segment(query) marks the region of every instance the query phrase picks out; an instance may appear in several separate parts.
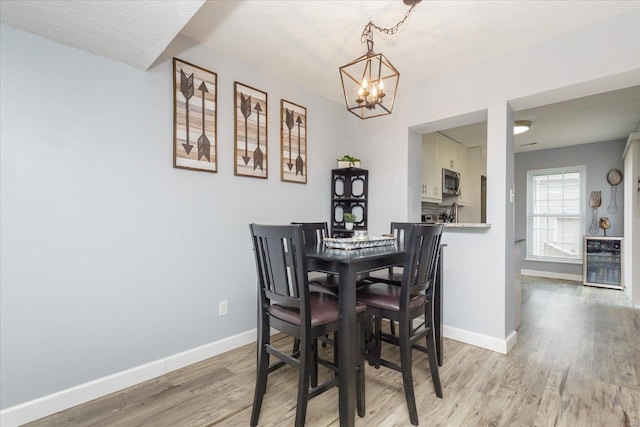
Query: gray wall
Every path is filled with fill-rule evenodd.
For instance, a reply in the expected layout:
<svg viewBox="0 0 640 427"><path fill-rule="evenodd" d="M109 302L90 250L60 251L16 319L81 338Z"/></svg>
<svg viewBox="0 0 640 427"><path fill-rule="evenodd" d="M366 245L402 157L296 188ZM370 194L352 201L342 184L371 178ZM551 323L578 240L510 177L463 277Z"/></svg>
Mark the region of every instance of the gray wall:
<svg viewBox="0 0 640 427"><path fill-rule="evenodd" d="M613 236L623 236L624 204L623 185L617 186L617 198L618 212L610 215L607 211L610 199L610 188L606 179L607 173L613 168L623 171L624 167L622 156L626 140L613 141L593 143L561 148L520 153L515 155L515 170L516 198L515 207L516 221L515 236L520 237L526 237L526 206L527 200L526 175L528 170L580 165L586 165L586 191L584 209L586 214L584 234L589 236L588 229L591 223L592 212L589 206L589 195L591 191L598 190L602 191L602 205L598 210L598 217L609 216L611 227L606 234ZM523 260L522 269L569 274L582 275L582 265L533 261ZM526 258L526 250L523 250L523 258ZM603 235L601 229L599 235Z"/></svg>
<svg viewBox="0 0 640 427"><path fill-rule="evenodd" d="M347 152L344 108L219 54L180 36L151 70L144 71L71 48L4 26L0 26L1 148L0 282L1 286L0 405L5 408L256 328L256 281L248 223L287 223L292 220L329 220L330 172L337 156ZM172 168L173 108L171 55L218 73L218 136L219 172L215 174ZM233 84L236 80L268 92L269 176L267 180L233 176ZM279 171L279 106L281 97L308 108L308 185L282 183ZM219 318L217 310L219 300L228 300L229 314Z"/></svg>

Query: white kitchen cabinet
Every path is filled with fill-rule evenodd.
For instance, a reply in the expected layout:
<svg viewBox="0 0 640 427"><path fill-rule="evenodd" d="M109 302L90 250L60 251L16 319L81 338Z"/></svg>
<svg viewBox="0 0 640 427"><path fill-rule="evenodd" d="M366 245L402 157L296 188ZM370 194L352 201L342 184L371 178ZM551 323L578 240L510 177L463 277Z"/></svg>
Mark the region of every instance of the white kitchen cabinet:
<svg viewBox="0 0 640 427"><path fill-rule="evenodd" d="M458 171L457 166L458 152L456 144L449 140L436 133L434 137L435 144L439 146L440 152L440 167L451 170Z"/></svg>
<svg viewBox="0 0 640 427"><path fill-rule="evenodd" d="M465 204L465 175L467 167L467 149L466 147L440 135L436 133L434 139L440 150L440 167L460 173L460 184L461 194L455 198L448 197L445 202L449 203L455 201L459 204Z"/></svg>
<svg viewBox="0 0 640 427"><path fill-rule="evenodd" d="M468 148L436 133L432 133L423 135L422 178L421 195L422 201L434 203L442 203L442 169L449 169L460 173L461 177L461 192L464 193L465 173L467 169ZM454 199L447 197L447 204L456 201L459 203L464 203L464 194Z"/></svg>
<svg viewBox="0 0 640 427"><path fill-rule="evenodd" d="M467 149L466 147L436 133L434 136L434 140L440 149L440 162L441 168L452 170L461 173L466 169L467 157Z"/></svg>
<svg viewBox="0 0 640 427"><path fill-rule="evenodd" d="M469 180L467 175L468 153L468 149L464 146L459 144L451 143L456 146L456 150L457 154L455 158L457 170L456 168L455 170L460 173L460 194L458 197L458 204L462 205L466 203L469 195L465 193L469 190L468 186Z"/></svg>
<svg viewBox="0 0 640 427"><path fill-rule="evenodd" d="M462 145L458 144L457 143L458 149L458 159L460 163L459 167L459 171L462 175L463 174L467 171L468 157L468 148Z"/></svg>
<svg viewBox="0 0 640 427"><path fill-rule="evenodd" d="M422 160L422 174L421 197L422 201L434 203L442 203L442 193L441 184L442 180L441 173L441 145L435 138L435 134L432 133L423 135Z"/></svg>

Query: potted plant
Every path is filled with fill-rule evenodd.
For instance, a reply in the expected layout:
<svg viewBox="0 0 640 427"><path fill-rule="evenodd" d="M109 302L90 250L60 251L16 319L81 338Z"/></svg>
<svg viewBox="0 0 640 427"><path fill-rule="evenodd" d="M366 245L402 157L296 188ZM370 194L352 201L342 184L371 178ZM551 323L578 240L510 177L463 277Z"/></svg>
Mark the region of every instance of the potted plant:
<svg viewBox="0 0 640 427"><path fill-rule="evenodd" d="M352 230L353 228L353 224L356 219L356 216L352 213L347 212L343 214L343 218L345 225L345 229L348 230Z"/></svg>
<svg viewBox="0 0 640 427"><path fill-rule="evenodd" d="M360 162L362 161L358 158L345 154L342 158L338 158L337 160L338 164L338 168L355 167L360 167Z"/></svg>

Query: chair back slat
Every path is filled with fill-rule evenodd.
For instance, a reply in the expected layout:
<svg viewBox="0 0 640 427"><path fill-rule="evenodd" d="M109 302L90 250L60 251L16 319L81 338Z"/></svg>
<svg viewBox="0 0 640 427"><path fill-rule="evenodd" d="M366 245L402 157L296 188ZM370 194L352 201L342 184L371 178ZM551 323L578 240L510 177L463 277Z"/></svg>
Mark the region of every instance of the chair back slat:
<svg viewBox="0 0 640 427"><path fill-rule="evenodd" d="M298 297L298 292L296 288L292 286L291 270L294 266L287 239L283 238L271 238L265 240L267 249L268 259L266 265L269 272L269 282L265 285L270 291L278 295L289 296L296 298Z"/></svg>
<svg viewBox="0 0 640 427"><path fill-rule="evenodd" d="M406 243L408 239L411 228L414 223L408 222L390 222L390 234L396 238L400 246L404 248ZM394 278L394 266L389 267L389 278L392 279Z"/></svg>
<svg viewBox="0 0 640 427"><path fill-rule="evenodd" d="M390 227L390 233L395 237L396 237L401 244L405 243L408 239L409 234L411 227L414 223L406 222L391 222Z"/></svg>
<svg viewBox="0 0 640 427"><path fill-rule="evenodd" d="M258 279L263 307L267 307L273 302L286 306L300 309L303 317L304 313L305 297L308 307L308 289L303 239L301 227L295 225L277 226L250 224L253 241Z"/></svg>
<svg viewBox="0 0 640 427"><path fill-rule="evenodd" d="M303 234L304 245L309 246L314 246L320 243L322 243L324 238L328 236L328 226L327 222L293 222L290 224L301 226Z"/></svg>
<svg viewBox="0 0 640 427"><path fill-rule="evenodd" d="M413 224L410 229L406 248L407 254L405 259L401 293L401 304L409 304L409 299L413 296L426 291L431 292L433 287L437 266L438 256L438 252L443 228L442 224L433 225L421 224Z"/></svg>

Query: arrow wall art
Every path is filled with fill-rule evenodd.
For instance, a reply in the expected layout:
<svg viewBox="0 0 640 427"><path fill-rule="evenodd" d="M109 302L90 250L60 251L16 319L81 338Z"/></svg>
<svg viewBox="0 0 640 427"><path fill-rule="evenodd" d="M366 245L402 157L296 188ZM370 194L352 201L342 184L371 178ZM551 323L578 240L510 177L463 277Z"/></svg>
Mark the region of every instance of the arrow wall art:
<svg viewBox="0 0 640 427"><path fill-rule="evenodd" d="M180 168L213 172L217 172L217 74L210 71L177 58L173 58L174 92L174 119L173 164L175 168ZM197 150L192 149L197 146Z"/></svg>
<svg viewBox="0 0 640 427"><path fill-rule="evenodd" d="M286 100L282 99L281 104L281 181L291 182L307 184L307 136L306 129L307 117L306 108Z"/></svg>
<svg viewBox="0 0 640 427"><path fill-rule="evenodd" d="M235 103L235 164L234 171L236 176L246 176L266 179L268 175L268 166L267 155L268 151L267 136L267 93L235 81L234 85Z"/></svg>

